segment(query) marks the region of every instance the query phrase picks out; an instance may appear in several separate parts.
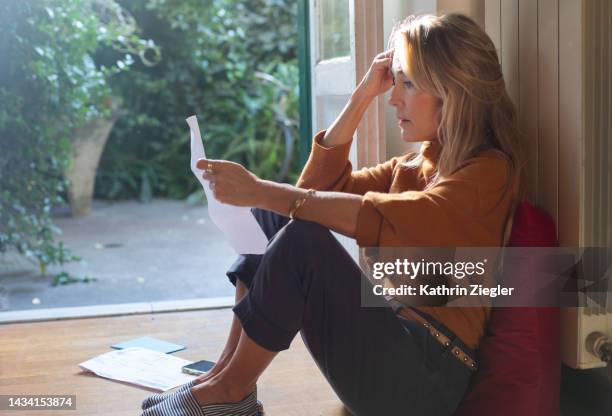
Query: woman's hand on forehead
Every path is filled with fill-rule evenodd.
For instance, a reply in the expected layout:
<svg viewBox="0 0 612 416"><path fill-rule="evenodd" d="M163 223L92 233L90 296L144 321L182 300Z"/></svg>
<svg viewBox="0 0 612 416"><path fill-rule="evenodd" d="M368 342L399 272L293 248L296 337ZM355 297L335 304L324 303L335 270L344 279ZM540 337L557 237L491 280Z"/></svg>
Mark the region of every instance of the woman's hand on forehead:
<svg viewBox="0 0 612 416"><path fill-rule="evenodd" d="M392 86L393 76L390 70L393 61L394 49L390 49L377 55L376 55L369 69L362 80L360 82L356 89L363 96L369 99L373 98L387 91Z"/></svg>

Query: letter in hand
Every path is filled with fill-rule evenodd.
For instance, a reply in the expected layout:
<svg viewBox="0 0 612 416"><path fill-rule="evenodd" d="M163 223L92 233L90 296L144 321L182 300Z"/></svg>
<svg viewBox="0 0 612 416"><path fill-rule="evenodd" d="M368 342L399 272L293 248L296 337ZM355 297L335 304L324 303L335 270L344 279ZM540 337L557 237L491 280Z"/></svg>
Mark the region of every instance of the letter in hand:
<svg viewBox="0 0 612 416"><path fill-rule="evenodd" d="M202 174L203 179L208 181L215 198L220 202L237 206L255 206L261 183L260 179L241 165L234 162L223 160L215 160L202 158L197 161L196 167L205 171Z"/></svg>

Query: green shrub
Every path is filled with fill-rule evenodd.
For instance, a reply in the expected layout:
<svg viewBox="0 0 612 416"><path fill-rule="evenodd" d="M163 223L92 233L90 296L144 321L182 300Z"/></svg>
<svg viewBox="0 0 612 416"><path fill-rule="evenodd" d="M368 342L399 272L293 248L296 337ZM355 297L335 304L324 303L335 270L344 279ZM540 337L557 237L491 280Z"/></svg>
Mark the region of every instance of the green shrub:
<svg viewBox="0 0 612 416"><path fill-rule="evenodd" d="M107 80L113 75L126 70L135 60L128 54L124 54L110 65L103 67L97 66L92 56L100 47L114 45L140 54L154 46L138 38L129 20L113 0L20 0L22 1L0 1L0 253L13 247L20 253L38 263L43 274L48 264L61 264L75 258L54 238L59 230L52 223L50 213L52 205L60 201L64 185L62 173L69 162L71 131L91 119L105 115L109 110L109 98L112 93Z"/></svg>
<svg viewBox="0 0 612 416"><path fill-rule="evenodd" d="M55 237L59 231L51 221L51 207L61 201L64 190L63 172L69 162L72 132L88 121L109 114L111 97L120 96L125 114L115 126L102 159L97 180L97 196L108 198L135 197L146 200L155 195L183 198L199 189L188 167L189 137L184 119L193 113L199 116L206 148L210 157L230 159L242 163L262 178L295 181L298 169L296 163L298 74L296 56L297 5L290 0L21 0L0 2L0 253L12 248L38 263L43 273L49 264L61 264L74 258ZM157 66L149 65L158 61L161 50L163 57Z"/></svg>
<svg viewBox="0 0 612 416"><path fill-rule="evenodd" d="M297 176L298 105L297 28L297 8L295 2L287 0L217 0L213 1L189 0L174 1L154 0L136 0L122 3L137 19L145 37L153 39L162 50L163 60L155 68L137 64L131 70L113 78L113 87L122 93L127 114L117 122L105 150L98 173L96 195L102 198L139 198L144 201L155 195L182 198L198 190L198 184L189 169L189 135L185 118L193 114L198 115L208 157L237 161L263 178L294 182ZM100 58L114 60L113 55Z"/></svg>

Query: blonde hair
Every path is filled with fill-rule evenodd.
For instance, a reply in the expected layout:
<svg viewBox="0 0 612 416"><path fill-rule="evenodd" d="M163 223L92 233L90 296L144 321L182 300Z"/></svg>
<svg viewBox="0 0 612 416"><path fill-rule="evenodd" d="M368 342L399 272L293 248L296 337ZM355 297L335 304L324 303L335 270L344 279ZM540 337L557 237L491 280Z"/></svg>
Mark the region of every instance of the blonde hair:
<svg viewBox="0 0 612 416"><path fill-rule="evenodd" d="M503 245L508 241L515 206L524 195L523 178L525 160L520 141L516 110L507 92L495 46L487 34L469 17L459 14L446 14L441 16L429 15L409 16L394 26L389 39L389 48L395 46L403 71L411 80L416 88L426 91L441 100L437 135L441 148L436 170L425 190L431 189L442 179L463 166L468 159L475 156L481 149L492 148L499 151L507 161L510 171L505 191L511 190L513 194L513 203L506 222ZM419 168L419 176L423 174L421 167L423 158L419 153L415 158L405 163L409 167Z"/></svg>

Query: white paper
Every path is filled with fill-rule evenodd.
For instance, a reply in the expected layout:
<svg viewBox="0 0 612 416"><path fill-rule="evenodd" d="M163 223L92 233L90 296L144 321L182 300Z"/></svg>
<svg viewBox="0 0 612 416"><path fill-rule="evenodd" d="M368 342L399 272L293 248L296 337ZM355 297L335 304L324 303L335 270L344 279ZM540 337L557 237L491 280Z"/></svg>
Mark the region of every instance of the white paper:
<svg viewBox="0 0 612 416"><path fill-rule="evenodd" d="M239 207L223 203L216 200L208 182L202 178L203 170L196 167L196 163L198 159L206 157L196 116L191 116L185 120L190 127L191 141L191 169L203 187L208 203L208 213L213 223L224 233L230 244L238 254L263 254L268 243L268 239L251 212L249 207Z"/></svg>
<svg viewBox="0 0 612 416"><path fill-rule="evenodd" d="M92 372L102 377L147 387L160 391L166 391L190 381L196 377L182 372L182 367L193 362L170 355L148 349L137 347L131 347L102 354L94 358L79 364L81 368Z"/></svg>

